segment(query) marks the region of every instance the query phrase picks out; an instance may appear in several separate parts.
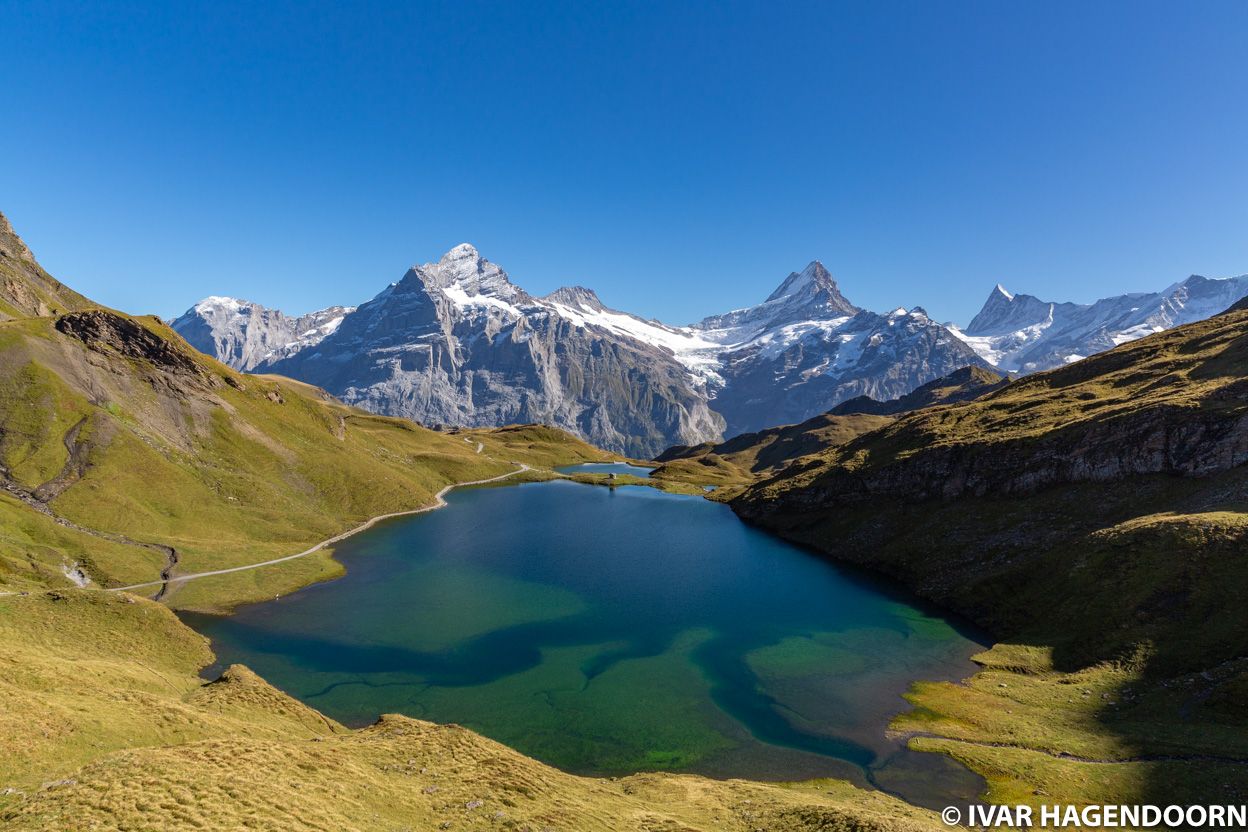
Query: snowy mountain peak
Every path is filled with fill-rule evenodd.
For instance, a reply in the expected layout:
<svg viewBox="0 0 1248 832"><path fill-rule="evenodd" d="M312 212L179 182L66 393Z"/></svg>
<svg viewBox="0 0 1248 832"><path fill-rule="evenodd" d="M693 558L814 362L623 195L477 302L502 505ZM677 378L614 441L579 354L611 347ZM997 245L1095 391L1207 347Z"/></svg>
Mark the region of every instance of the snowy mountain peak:
<svg viewBox="0 0 1248 832"><path fill-rule="evenodd" d="M475 298L492 299L513 304L528 302L532 299L523 290L511 283L507 274L497 265L482 257L474 246L464 243L451 248L436 264L427 264L414 270L423 274L425 285L441 289L458 302L461 296L471 302Z"/></svg>
<svg viewBox="0 0 1248 832"><path fill-rule="evenodd" d="M1009 293L1001 284L997 284L990 293L981 310L967 326L965 332L970 335L997 335L1037 325L1051 318L1053 305L1030 295Z"/></svg>
<svg viewBox="0 0 1248 832"><path fill-rule="evenodd" d="M480 256L478 251L475 246L470 243L465 242L457 245L451 249L442 257L440 262L445 263L449 261L462 259L479 260Z"/></svg>
<svg viewBox="0 0 1248 832"><path fill-rule="evenodd" d="M787 306L792 305L801 307L812 313L811 317L850 315L860 311L842 295L834 279L820 261L814 260L800 272L792 273L768 299L765 303L782 303Z"/></svg>
<svg viewBox="0 0 1248 832"><path fill-rule="evenodd" d="M704 319L695 328L704 331L721 343L736 342L741 343L768 329L802 322L823 321L852 316L861 311L843 296L831 275L817 259L800 271L790 273L775 291L761 304Z"/></svg>
<svg viewBox="0 0 1248 832"><path fill-rule="evenodd" d="M543 300L553 303L561 304L584 311L602 311L607 308L592 289L580 286L564 286L543 297Z"/></svg>
<svg viewBox="0 0 1248 832"><path fill-rule="evenodd" d="M1046 302L1029 295L1011 295L997 285L982 309L964 330L953 333L965 341L983 358L1006 371L1028 373L1051 368L1166 329L1217 315L1248 294L1248 276L1214 278L1192 275L1159 292L1129 293L1101 299L1089 304Z"/></svg>
<svg viewBox="0 0 1248 832"><path fill-rule="evenodd" d="M822 294L835 299L849 307L851 306L842 296L834 279L820 261L816 260L808 264L801 272L792 272L766 300L766 304L797 296L816 297Z"/></svg>
<svg viewBox="0 0 1248 832"><path fill-rule="evenodd" d="M373 302L413 303L422 304L428 299L441 299L466 312L491 308L502 311L513 317L520 314L517 307L534 301L526 292L511 282L507 274L497 265L482 257L476 248L468 243L463 243L451 249L436 262L411 267L401 280L375 297Z"/></svg>
<svg viewBox="0 0 1248 832"><path fill-rule="evenodd" d="M200 301L171 323L172 328L198 349L214 356L239 369L249 370L266 361L271 361L317 344L336 331L346 317L355 311L355 307L335 306L294 317L252 302L224 296L210 296Z"/></svg>
<svg viewBox="0 0 1248 832"><path fill-rule="evenodd" d="M256 304L248 301L226 296L209 296L204 298L192 307L195 312L208 315L217 314L233 314L245 309L261 308Z"/></svg>

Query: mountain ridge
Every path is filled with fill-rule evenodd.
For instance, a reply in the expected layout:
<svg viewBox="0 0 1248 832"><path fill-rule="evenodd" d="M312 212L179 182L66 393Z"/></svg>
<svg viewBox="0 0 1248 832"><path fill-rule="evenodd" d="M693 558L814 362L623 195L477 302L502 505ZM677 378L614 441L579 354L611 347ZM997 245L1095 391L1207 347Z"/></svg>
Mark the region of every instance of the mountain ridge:
<svg viewBox="0 0 1248 832"><path fill-rule="evenodd" d="M373 316L368 325L333 329L359 312L345 306L311 314L335 321L320 338L293 339L278 313L260 310L245 319L192 308L172 324L194 344L240 369L283 373L324 386L345 400L377 412L405 416L425 423L488 426L514 420L550 422L617 452L646 458L673 444L692 445L806 420L857 397L891 402L966 366L1019 375L1059 366L1154 332L1215 314L1248 293L1248 277L1213 279L1192 276L1159 292L1130 293L1087 304L1049 302L996 285L967 328L937 323L919 306L879 314L851 304L820 260L788 274L760 303L676 327L607 307L591 288L567 285L541 297L529 294L471 244L463 242L435 262L413 267L365 305ZM392 309L384 322L375 313L384 305Z"/></svg>
<svg viewBox="0 0 1248 832"><path fill-rule="evenodd" d="M427 423L483 426L515 421L540 421L566 428L610 450L648 458L671 444L697 444L785 420L797 421L859 394L891 399L963 366L985 363L973 351L916 307L909 315L871 313L850 303L819 260L791 273L758 305L707 318L690 326L671 326L607 307L591 288L569 285L537 298L513 283L507 273L465 242L435 262L409 268L402 279L344 316L341 325L320 339L281 353L269 345L266 359L238 358L238 343L281 344L259 314L226 318L194 307L171 324L198 346L243 369L286 374L322 386L349 403ZM248 333L253 324L264 332L258 337Z"/></svg>
<svg viewBox="0 0 1248 832"><path fill-rule="evenodd" d="M0 320L32 316L44 316L89 308L95 304L63 284L44 271L22 239L17 235L6 216L0 212Z"/></svg>
<svg viewBox="0 0 1248 832"><path fill-rule="evenodd" d="M998 283L980 311L964 329L951 326L951 331L968 343L980 356L1005 372L1029 373L1061 366L1150 334L1219 314L1248 294L1248 274L1218 279L1192 275L1157 292L1137 292L1103 298L1088 304L1043 301L1032 295L1011 293Z"/></svg>

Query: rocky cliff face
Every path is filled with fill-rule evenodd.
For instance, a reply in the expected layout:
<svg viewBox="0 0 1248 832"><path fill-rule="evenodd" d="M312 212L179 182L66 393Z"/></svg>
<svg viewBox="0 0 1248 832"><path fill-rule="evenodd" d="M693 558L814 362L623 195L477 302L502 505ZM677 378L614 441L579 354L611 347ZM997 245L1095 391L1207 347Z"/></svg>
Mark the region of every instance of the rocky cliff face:
<svg viewBox="0 0 1248 832"><path fill-rule="evenodd" d="M332 332L354 308L337 306L296 317L289 317L279 310L269 309L258 304L226 297L211 297L203 300L171 323L172 327L195 348L239 370L250 371L263 363L275 361L317 344Z"/></svg>
<svg viewBox="0 0 1248 832"><path fill-rule="evenodd" d="M521 422L540 422L566 428L606 448L639 456L652 456L677 437L691 443L721 433L724 422L709 409L705 386L698 386L671 351L619 332L612 319L640 328L646 323L607 309L588 290L566 289L539 300L513 284L498 266L481 257L473 247L461 244L436 263L413 268L398 282L344 318L339 328L315 346L258 366L323 386L348 402L379 412L410 417L429 424L489 426ZM586 312L603 320L587 320Z"/></svg>
<svg viewBox="0 0 1248 832"><path fill-rule="evenodd" d="M91 302L53 278L40 266L29 249L16 233L5 216L0 213L0 320L16 317L56 315L67 311L80 310L92 306Z"/></svg>

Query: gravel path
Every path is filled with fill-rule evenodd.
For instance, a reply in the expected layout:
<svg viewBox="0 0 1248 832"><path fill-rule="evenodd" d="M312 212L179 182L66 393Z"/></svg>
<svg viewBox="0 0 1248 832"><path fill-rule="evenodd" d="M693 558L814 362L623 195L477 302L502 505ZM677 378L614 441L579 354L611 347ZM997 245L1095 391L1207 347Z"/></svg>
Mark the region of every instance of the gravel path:
<svg viewBox="0 0 1248 832"><path fill-rule="evenodd" d="M461 487L481 485L503 480L532 469L526 463L516 463L519 467L515 470L496 477L448 485L436 494L432 505L417 509L380 515L372 518L361 525L323 541L299 553L255 563L235 567L176 576L170 576L165 580L157 580L121 587L109 588L108 591L119 592L157 586L166 587L171 584L182 583L201 578L250 570L286 562L311 555L327 546L334 544L371 527L382 520L398 517L424 513L447 506L444 496L453 489Z"/></svg>

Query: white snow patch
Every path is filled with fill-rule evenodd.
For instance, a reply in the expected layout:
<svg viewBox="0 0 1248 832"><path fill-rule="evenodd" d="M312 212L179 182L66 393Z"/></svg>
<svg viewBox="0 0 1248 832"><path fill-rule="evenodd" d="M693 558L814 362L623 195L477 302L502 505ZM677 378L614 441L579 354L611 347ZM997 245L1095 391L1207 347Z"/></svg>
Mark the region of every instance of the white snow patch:
<svg viewBox="0 0 1248 832"><path fill-rule="evenodd" d="M720 344L705 337L703 333L688 327L672 327L613 310L590 310L572 307L562 303L544 302L554 312L579 328L596 327L671 351L676 360L702 381L718 379L719 354L723 348Z"/></svg>
<svg viewBox="0 0 1248 832"><path fill-rule="evenodd" d="M465 289L458 283L454 283L441 289L444 295L456 306L462 309L481 308L492 308L500 310L512 317L519 317L523 314L517 307L499 298L482 294L468 295Z"/></svg>
<svg viewBox="0 0 1248 832"><path fill-rule="evenodd" d="M202 314L218 311L230 313L237 313L252 304L232 297L220 296L210 296L203 299L194 306L195 311Z"/></svg>

